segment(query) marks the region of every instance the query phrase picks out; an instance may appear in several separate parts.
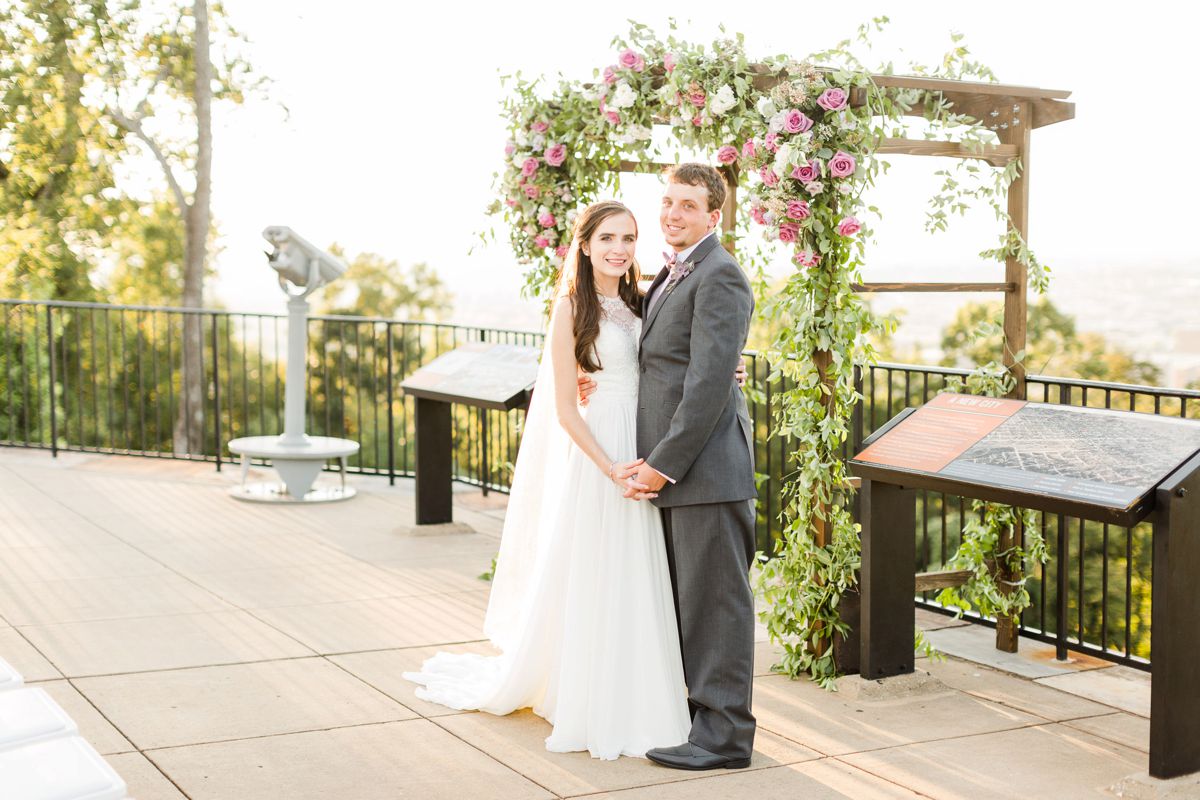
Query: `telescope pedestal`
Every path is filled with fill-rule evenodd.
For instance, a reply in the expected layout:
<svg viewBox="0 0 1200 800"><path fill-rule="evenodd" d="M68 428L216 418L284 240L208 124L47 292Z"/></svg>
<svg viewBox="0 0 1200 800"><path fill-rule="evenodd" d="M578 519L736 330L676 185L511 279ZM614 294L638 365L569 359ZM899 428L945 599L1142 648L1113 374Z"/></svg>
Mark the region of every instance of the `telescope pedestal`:
<svg viewBox="0 0 1200 800"><path fill-rule="evenodd" d="M242 484L230 491L236 499L253 502L296 503L328 502L348 499L356 494L356 489L345 485L346 459L360 450L359 443L344 439L328 437L307 437L307 442L297 445L285 444L280 436L261 436L235 439L228 443L229 451L241 456ZM261 482L250 484L246 483L251 458L269 459L279 474L281 483ZM311 488L327 460L337 457L341 469L339 486Z"/></svg>

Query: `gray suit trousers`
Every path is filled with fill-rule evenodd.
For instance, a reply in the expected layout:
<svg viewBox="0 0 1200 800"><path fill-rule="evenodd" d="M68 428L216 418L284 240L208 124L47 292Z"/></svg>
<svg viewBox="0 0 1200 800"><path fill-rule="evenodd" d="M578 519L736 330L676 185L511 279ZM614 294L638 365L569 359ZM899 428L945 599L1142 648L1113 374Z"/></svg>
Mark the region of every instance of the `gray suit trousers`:
<svg viewBox="0 0 1200 800"><path fill-rule="evenodd" d="M751 708L754 640L754 599L747 575L755 555L755 517L753 500L661 508L669 567L677 612L685 677L688 688L692 725L689 741L709 751L732 758L751 757L756 724Z"/></svg>

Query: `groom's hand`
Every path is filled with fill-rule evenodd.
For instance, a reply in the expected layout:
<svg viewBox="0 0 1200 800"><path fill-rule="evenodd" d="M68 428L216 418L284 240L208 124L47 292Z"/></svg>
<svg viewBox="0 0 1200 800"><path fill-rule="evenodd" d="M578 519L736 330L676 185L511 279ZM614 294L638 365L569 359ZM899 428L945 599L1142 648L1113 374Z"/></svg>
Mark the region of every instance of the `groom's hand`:
<svg viewBox="0 0 1200 800"><path fill-rule="evenodd" d="M648 486L637 481L636 477L644 462L642 458L627 463L614 466L612 473L612 478L617 485L624 490L624 498L640 500L652 499L658 496L656 492L651 491Z"/></svg>
<svg viewBox="0 0 1200 800"><path fill-rule="evenodd" d="M629 479L630 487L624 494L625 498L641 500L656 497L658 492L666 485L667 479L659 472L645 463L641 463L637 468L635 474Z"/></svg>
<svg viewBox="0 0 1200 800"><path fill-rule="evenodd" d="M578 377L577 383L578 389L578 400L580 406L588 406L588 397L597 390L597 385L593 379L586 373L581 373Z"/></svg>

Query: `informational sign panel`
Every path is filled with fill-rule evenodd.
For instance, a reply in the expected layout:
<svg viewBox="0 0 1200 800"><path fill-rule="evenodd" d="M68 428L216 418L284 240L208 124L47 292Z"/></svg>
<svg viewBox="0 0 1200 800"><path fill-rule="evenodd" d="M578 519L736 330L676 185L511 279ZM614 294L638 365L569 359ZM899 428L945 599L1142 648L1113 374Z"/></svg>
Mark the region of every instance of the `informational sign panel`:
<svg viewBox="0 0 1200 800"><path fill-rule="evenodd" d="M438 357L402 382L401 387L407 394L427 399L505 410L521 406L526 402L528 393L536 381L540 350L534 347L485 343L469 343Z"/></svg>
<svg viewBox="0 0 1200 800"><path fill-rule="evenodd" d="M980 485L1010 489L1122 510L1132 507L1186 460L1200 450L1200 421L1146 414L943 393L898 422L856 456L853 461L936 475Z"/></svg>

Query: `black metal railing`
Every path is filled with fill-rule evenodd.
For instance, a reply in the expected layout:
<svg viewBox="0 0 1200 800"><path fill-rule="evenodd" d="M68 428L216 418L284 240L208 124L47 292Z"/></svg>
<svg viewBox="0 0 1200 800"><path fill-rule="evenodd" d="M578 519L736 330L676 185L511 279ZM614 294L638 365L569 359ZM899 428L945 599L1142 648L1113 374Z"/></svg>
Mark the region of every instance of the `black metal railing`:
<svg viewBox="0 0 1200 800"><path fill-rule="evenodd" d="M203 460L223 465L226 444L234 438L282 431L286 316L140 306L0 300L0 445ZM342 316L316 316L309 321L308 432L357 440L362 449L348 464L351 471L395 478L412 476L415 462L413 401L398 390L400 381L436 356L465 343L479 341L541 346L542 334L444 324ZM1151 530L1148 523L1129 529L1038 513L1051 560L1027 580L1033 604L1022 617L1022 633L1071 649L1146 668L1150 655ZM758 547L769 552L781 532L781 488L794 465L796 442L769 434L785 379L770 379L771 366L762 354L746 352L760 494L758 509ZM457 480L489 490L508 491L523 412L498 412L455 406L453 474ZM845 453L855 452L861 440L905 407L925 403L964 369L877 363L858 374L863 402L857 407ZM1200 418L1200 392L1033 376L1025 381L1030 400ZM970 503L962 498L921 491L918 498L916 572L940 569L958 548ZM932 593L917 602L936 609ZM192 417L191 432L180 422Z"/></svg>
<svg viewBox="0 0 1200 800"><path fill-rule="evenodd" d="M282 315L85 303L0 300L0 445L214 461L219 466L229 458L224 445L237 437L276 434L283 429L283 390L286 354L286 317ZM362 445L347 467L355 472L401 477L413 475L414 404L396 389L400 381L436 356L468 342L482 341L540 346L541 334L432 323L340 316L314 316L309 323L307 430L314 434L352 438ZM492 489L506 490L515 455L521 411L496 413L458 405L454 409L454 475L459 481Z"/></svg>

